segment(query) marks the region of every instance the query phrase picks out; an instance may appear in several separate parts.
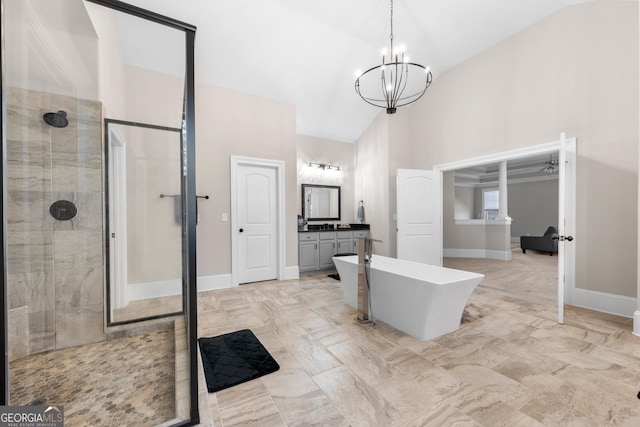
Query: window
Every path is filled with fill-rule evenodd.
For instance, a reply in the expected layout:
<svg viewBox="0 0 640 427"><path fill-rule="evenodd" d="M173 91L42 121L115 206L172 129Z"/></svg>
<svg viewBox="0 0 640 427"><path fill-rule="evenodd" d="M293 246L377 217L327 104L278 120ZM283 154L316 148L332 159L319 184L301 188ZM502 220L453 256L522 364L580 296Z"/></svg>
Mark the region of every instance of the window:
<svg viewBox="0 0 640 427"><path fill-rule="evenodd" d="M491 220L495 219L499 212L499 189L484 189L483 192L482 202L483 204L483 215L484 219Z"/></svg>

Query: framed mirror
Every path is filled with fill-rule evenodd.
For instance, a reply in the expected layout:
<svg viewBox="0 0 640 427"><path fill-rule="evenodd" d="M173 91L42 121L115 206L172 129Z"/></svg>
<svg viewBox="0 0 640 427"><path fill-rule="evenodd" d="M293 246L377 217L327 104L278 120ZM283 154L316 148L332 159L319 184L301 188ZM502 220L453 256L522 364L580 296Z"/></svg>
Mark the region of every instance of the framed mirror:
<svg viewBox="0 0 640 427"><path fill-rule="evenodd" d="M307 220L313 221L320 220L335 220L339 221L341 218L341 191L340 186L321 185L311 184L302 184L302 216Z"/></svg>

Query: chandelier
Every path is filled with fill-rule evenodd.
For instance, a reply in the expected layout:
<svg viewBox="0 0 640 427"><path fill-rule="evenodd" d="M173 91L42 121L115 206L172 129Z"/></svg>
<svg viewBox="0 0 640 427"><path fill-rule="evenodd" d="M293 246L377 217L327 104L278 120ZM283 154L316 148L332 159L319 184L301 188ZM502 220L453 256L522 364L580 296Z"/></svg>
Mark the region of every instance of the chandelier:
<svg viewBox="0 0 640 427"><path fill-rule="evenodd" d="M391 13L390 50L382 49L382 63L369 69L363 73L359 71L356 72L355 90L360 97L368 103L378 107L385 108L388 114L394 114L397 108L411 103L420 99L432 82L432 74L429 68L419 64L410 62L405 50L404 46L394 47L393 22L393 0L391 0ZM385 62L387 58L387 53L389 62ZM411 82L409 78L411 74Z"/></svg>

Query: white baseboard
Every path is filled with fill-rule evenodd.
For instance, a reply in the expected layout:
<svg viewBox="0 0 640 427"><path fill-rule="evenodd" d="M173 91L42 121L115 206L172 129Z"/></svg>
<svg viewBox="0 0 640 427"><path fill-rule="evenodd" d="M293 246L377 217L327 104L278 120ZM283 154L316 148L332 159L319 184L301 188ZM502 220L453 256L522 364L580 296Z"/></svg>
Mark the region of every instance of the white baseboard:
<svg viewBox="0 0 640 427"><path fill-rule="evenodd" d="M182 283L180 279L171 280L130 284L128 290L129 300L131 301L170 296L180 295L182 291ZM231 274L221 274L223 275L200 276L197 280L197 284L198 292L231 288Z"/></svg>
<svg viewBox="0 0 640 427"><path fill-rule="evenodd" d="M169 280L152 282L148 282L129 284L127 291L129 299L129 301L143 300L153 298L172 296L181 294L181 279Z"/></svg>
<svg viewBox="0 0 640 427"><path fill-rule="evenodd" d="M131 284L128 290L130 301L169 296L181 295L181 279L172 280ZM232 278L231 274L219 274L221 275L199 276L197 280L197 284L198 292L232 288ZM299 279L299 271L298 266L290 266L285 268L284 276L283 280Z"/></svg>
<svg viewBox="0 0 640 427"><path fill-rule="evenodd" d="M635 311L637 307L637 303L636 298L623 296L608 293L578 288L574 288L571 300L566 302L575 306L629 318L637 319L634 316L638 315L638 320L640 323L640 311Z"/></svg>
<svg viewBox="0 0 640 427"><path fill-rule="evenodd" d="M223 289L227 289L232 287L231 274L222 274L220 275L216 275L204 276L198 277L197 282L197 286L198 292L208 291L215 290Z"/></svg>
<svg viewBox="0 0 640 427"><path fill-rule="evenodd" d="M640 337L640 310L636 310L633 317L634 321L633 326L634 324L633 334Z"/></svg>
<svg viewBox="0 0 640 427"><path fill-rule="evenodd" d="M464 258L482 258L502 260L509 261L512 259L512 255L511 251L501 251L482 249L462 249L452 248L448 249L446 247L443 251L443 257Z"/></svg>
<svg viewBox="0 0 640 427"><path fill-rule="evenodd" d="M284 276L283 280L286 280L299 279L299 268L296 264L295 266L289 266L285 268Z"/></svg>

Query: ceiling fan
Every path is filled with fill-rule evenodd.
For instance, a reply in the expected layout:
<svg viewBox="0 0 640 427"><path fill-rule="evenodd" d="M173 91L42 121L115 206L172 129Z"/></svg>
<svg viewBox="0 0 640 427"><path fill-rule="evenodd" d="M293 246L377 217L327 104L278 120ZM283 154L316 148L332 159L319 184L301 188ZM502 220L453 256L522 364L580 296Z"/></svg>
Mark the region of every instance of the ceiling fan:
<svg viewBox="0 0 640 427"><path fill-rule="evenodd" d="M550 159L549 160L545 162L545 166L539 171L548 174L552 174L558 171L558 164L559 164L558 160L554 160L552 159L552 155L550 155Z"/></svg>

